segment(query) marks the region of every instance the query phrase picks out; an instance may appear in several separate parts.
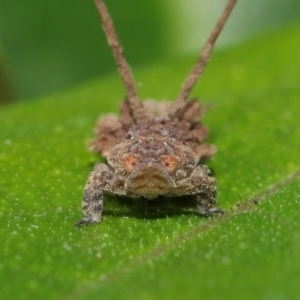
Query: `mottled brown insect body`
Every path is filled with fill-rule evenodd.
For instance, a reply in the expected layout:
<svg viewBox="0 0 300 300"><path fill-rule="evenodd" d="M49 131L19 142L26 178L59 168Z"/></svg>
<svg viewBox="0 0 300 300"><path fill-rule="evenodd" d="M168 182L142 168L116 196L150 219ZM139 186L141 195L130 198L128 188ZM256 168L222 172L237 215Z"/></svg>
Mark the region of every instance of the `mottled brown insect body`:
<svg viewBox="0 0 300 300"><path fill-rule="evenodd" d="M188 100L188 95L201 74L212 50L213 45L236 1L229 0L227 5L220 19L207 42L196 64L184 82L182 89L176 101L172 102L165 101L157 103L153 101L147 101L141 102L135 90L135 86L130 69L124 57L110 18L105 6L102 0L95 0L98 9L102 19L104 30L108 38L108 42L112 49L124 84L127 91L127 97L121 104L120 117L113 115L105 115L100 118L95 129L96 136L91 145L91 150L99 153L107 159L108 165L100 163L96 165L89 177L84 190L82 206L85 217L76 223L76 225L100 223L103 206L103 192L133 197L143 197L152 199L160 195L170 197L188 195L196 195L197 209L200 215L209 215L215 213L222 213L222 210L216 207L216 186L215 179L209 176L209 171L207 167L198 163L204 158L211 158L217 149L213 146L208 144L201 144L207 135L207 128L199 122L203 113L198 100Z"/></svg>
<svg viewBox="0 0 300 300"><path fill-rule="evenodd" d="M129 137L121 143L112 148L110 155L108 157L108 162L114 169L118 169L122 172L124 179L124 189L127 195L138 196L143 196L150 199L154 198L159 195L175 196L180 194L184 194L184 191L179 194L179 189L177 182L185 178L197 164L197 158L195 154L192 150L177 139L172 133L172 128L163 125L153 129L151 126L143 125L145 126L133 126L129 132Z"/></svg>

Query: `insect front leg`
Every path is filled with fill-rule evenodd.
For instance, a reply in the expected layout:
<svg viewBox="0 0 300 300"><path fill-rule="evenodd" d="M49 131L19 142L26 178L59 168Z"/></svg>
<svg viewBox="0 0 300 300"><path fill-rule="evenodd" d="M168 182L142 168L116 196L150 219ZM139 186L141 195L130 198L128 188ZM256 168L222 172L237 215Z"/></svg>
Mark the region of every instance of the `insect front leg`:
<svg viewBox="0 0 300 300"><path fill-rule="evenodd" d="M200 215L210 215L214 214L219 213L223 214L224 213L220 208L216 207L216 202L217 204L216 198L217 194L216 187L216 180L212 177L207 176L207 177L203 179L200 185L199 193L197 193L196 200L197 206L197 210Z"/></svg>
<svg viewBox="0 0 300 300"><path fill-rule="evenodd" d="M76 222L75 225L77 227L81 225L88 224L93 224L101 222L101 218L103 207L103 190L108 190L109 184L113 177L113 170L108 166L104 164L97 164L94 169L90 174L87 182L84 189L82 203L82 210L85 217Z"/></svg>
<svg viewBox="0 0 300 300"><path fill-rule="evenodd" d="M213 177L207 176L210 172L206 166L202 165L198 165L189 175L188 177L184 179L177 183L177 187L181 190L181 195L196 195L197 206L197 210L200 215L211 215L217 213L225 213L221 209L216 207L216 198L217 194L216 187L216 181Z"/></svg>

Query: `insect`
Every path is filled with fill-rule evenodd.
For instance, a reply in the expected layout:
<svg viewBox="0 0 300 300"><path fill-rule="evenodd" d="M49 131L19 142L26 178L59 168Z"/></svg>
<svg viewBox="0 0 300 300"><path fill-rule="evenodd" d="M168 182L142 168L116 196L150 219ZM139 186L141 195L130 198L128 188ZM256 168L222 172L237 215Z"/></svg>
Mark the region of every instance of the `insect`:
<svg viewBox="0 0 300 300"><path fill-rule="evenodd" d="M98 163L90 174L84 189L82 204L84 217L75 224L75 226L98 223L100 222L103 209L103 192L117 195L153 199L160 195L171 197L187 195L196 195L197 212L201 215L222 214L222 210L216 207L216 182L214 178L209 176L210 172L206 166L198 163L204 158L211 158L217 150L214 146L207 144L201 144L207 135L207 129L200 121L203 112L197 99L188 100L188 96L202 73L211 54L215 42L237 0L229 0L221 16L206 43L197 61L183 83L180 93L174 102L164 101L156 103L151 101L141 101L136 91L134 80L129 66L123 55L111 18L102 0L94 0L102 20L103 28L117 64L120 75L127 92L125 99L121 104L119 117L111 114L102 116L99 120L95 130L96 136L91 145L91 150L99 153L107 160L108 164Z"/></svg>

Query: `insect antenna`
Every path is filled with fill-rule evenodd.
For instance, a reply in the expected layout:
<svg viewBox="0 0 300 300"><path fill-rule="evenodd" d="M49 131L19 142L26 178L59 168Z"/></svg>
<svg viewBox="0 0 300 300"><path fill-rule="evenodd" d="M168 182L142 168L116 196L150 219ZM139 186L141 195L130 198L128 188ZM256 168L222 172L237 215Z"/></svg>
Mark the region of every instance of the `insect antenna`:
<svg viewBox="0 0 300 300"><path fill-rule="evenodd" d="M213 30L206 43L196 63L186 78L182 85L181 90L174 104L173 109L169 114L169 118L178 118L185 105L187 99L191 91L196 83L203 72L213 49L213 47L219 35L231 12L237 0L229 0L222 14Z"/></svg>
<svg viewBox="0 0 300 300"><path fill-rule="evenodd" d="M102 20L102 26L107 38L108 43L112 50L119 72L124 85L127 92L127 99L129 103L132 115L135 120L138 124L146 122L148 118L145 110L143 104L138 96L135 88L135 84L131 70L128 63L123 55L123 51L114 28L112 20L103 1L104 0L95 0L96 5L99 13Z"/></svg>

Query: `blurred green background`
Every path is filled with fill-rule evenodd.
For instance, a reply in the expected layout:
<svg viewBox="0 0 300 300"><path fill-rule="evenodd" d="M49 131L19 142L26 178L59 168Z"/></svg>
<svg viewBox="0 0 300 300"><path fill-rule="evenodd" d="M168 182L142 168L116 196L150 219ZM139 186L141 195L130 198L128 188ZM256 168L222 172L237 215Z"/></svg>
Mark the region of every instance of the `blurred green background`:
<svg viewBox="0 0 300 300"><path fill-rule="evenodd" d="M106 39L100 27L100 20L92 0L40 1L36 0L20 1L0 0L0 102L6 102L15 99L31 99L57 92L116 70L110 51L106 44ZM150 0L146 1L134 0L105 0L112 16L128 60L133 67L146 64L191 52L196 53L200 49L225 5L227 0L212 0L208 2L203 0ZM252 35L292 21L300 17L300 0L239 0L235 9L218 43L219 47L248 38Z"/></svg>

